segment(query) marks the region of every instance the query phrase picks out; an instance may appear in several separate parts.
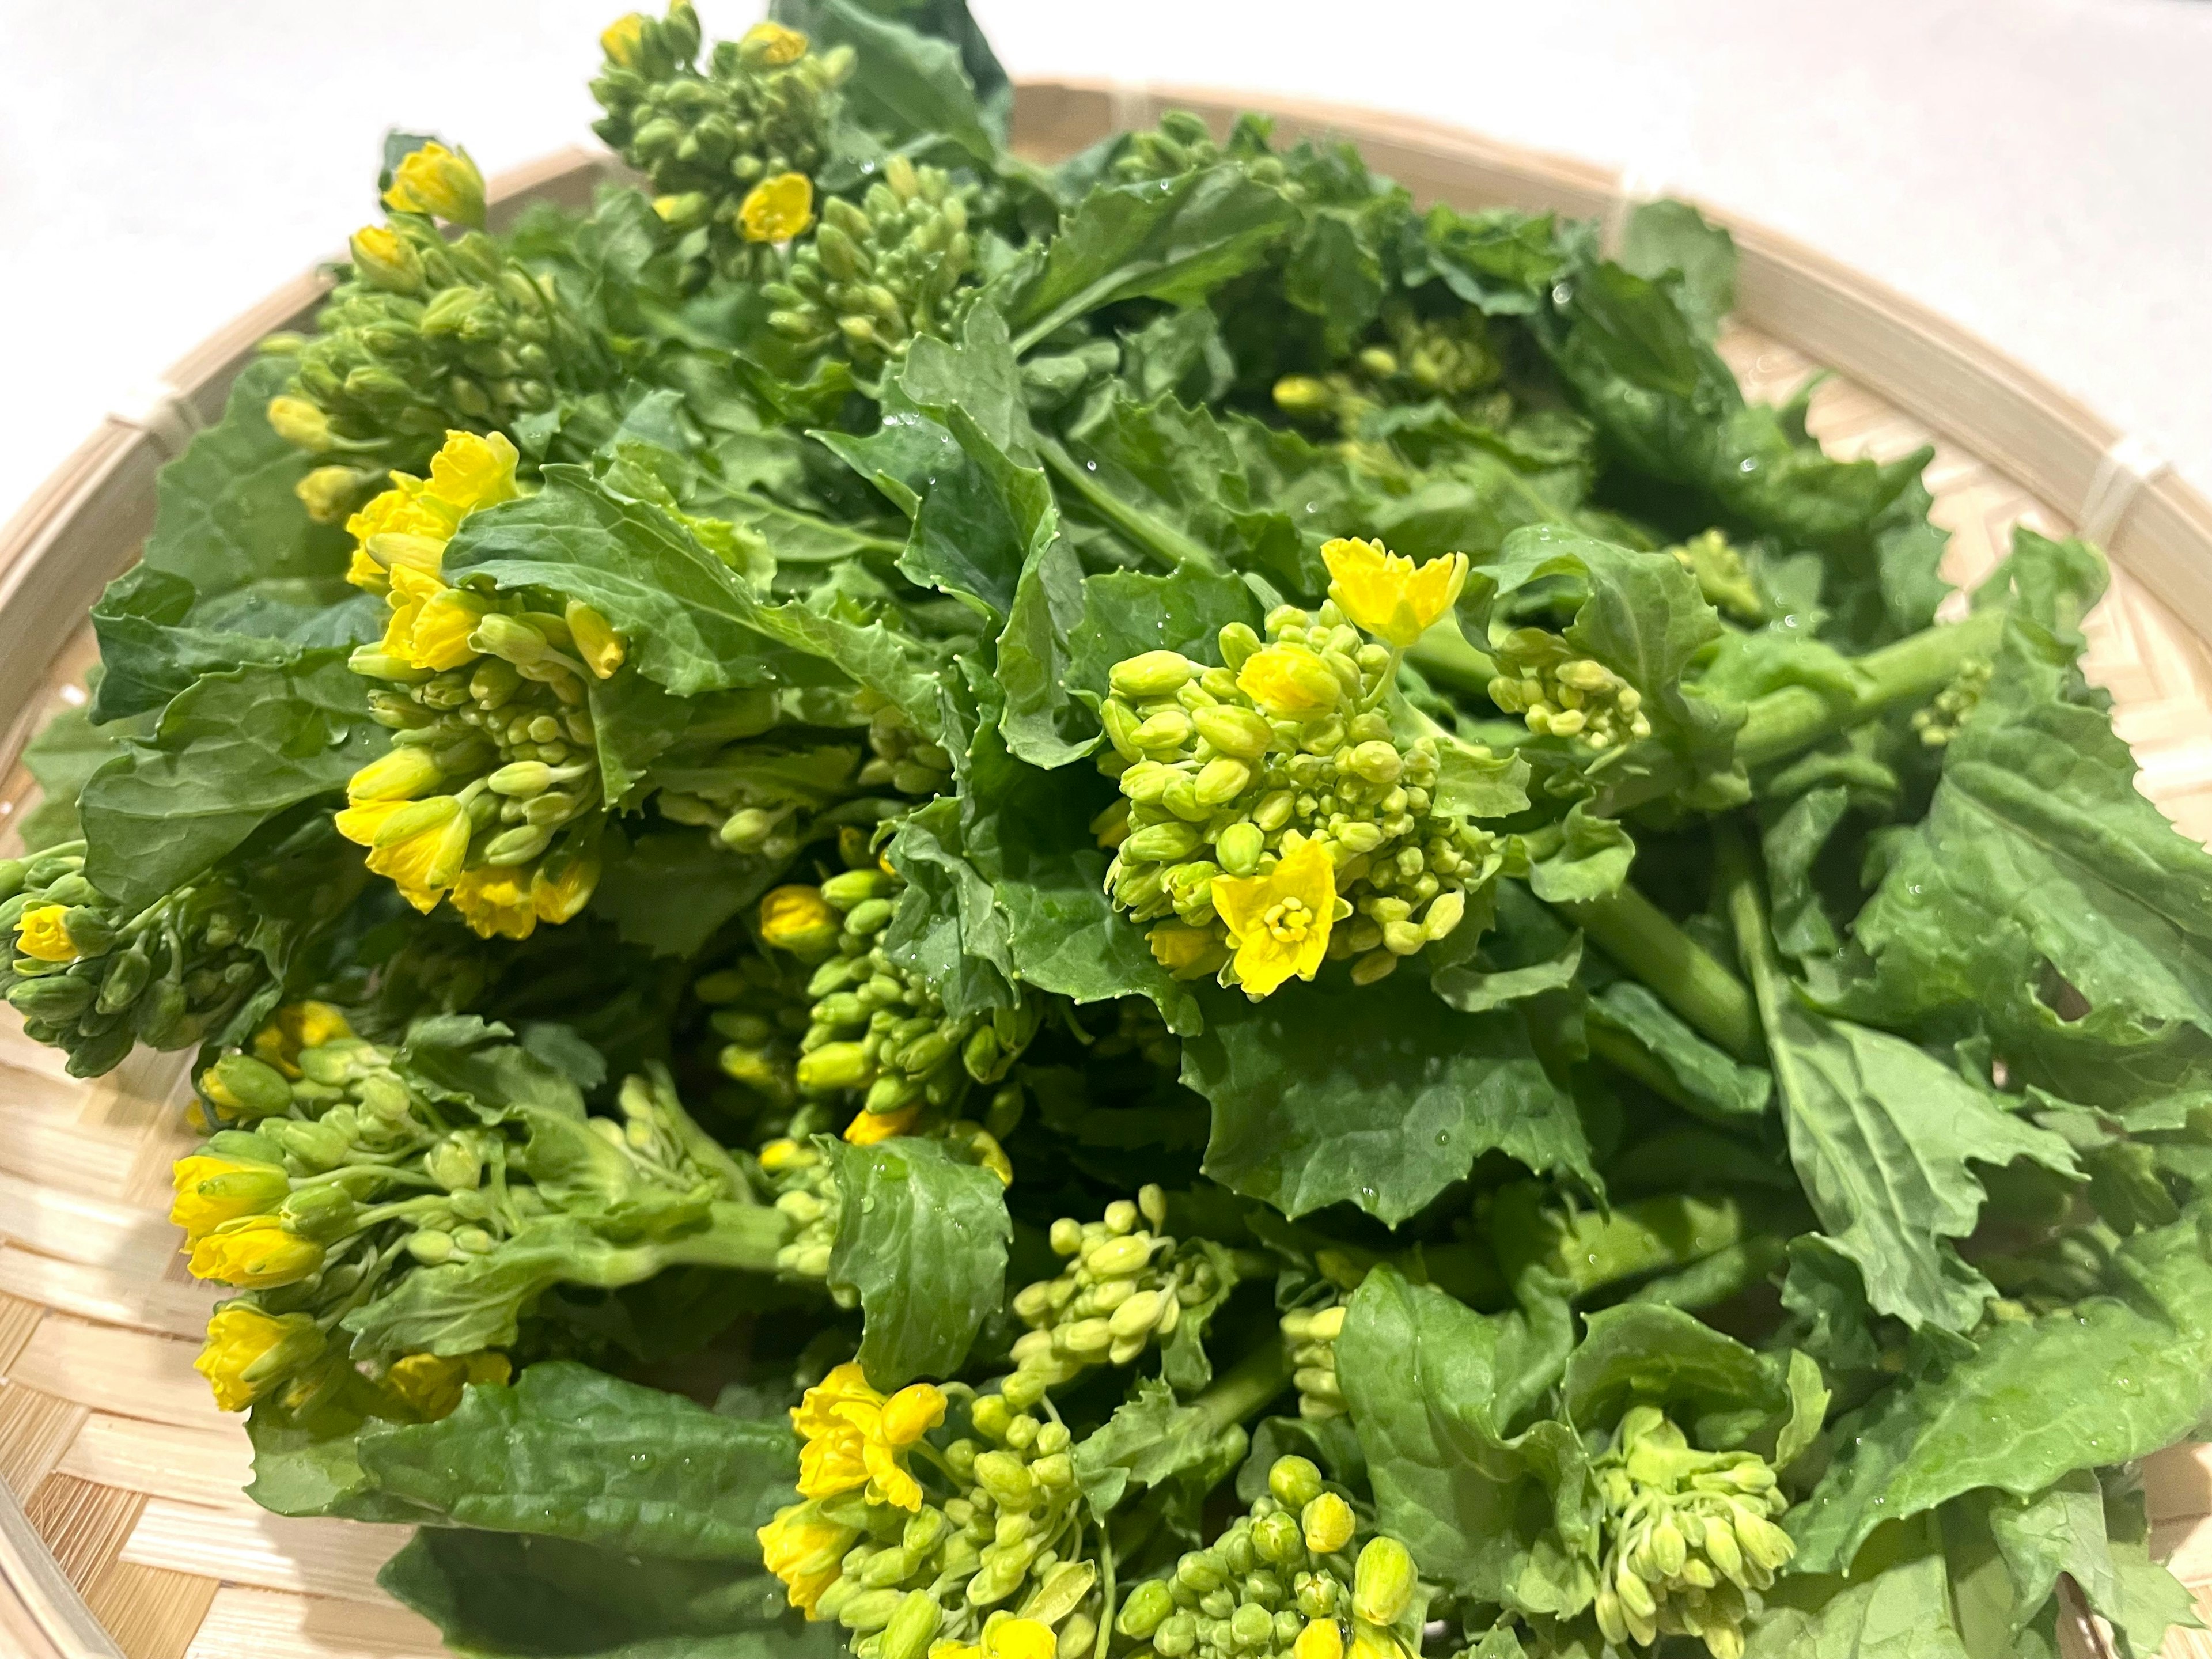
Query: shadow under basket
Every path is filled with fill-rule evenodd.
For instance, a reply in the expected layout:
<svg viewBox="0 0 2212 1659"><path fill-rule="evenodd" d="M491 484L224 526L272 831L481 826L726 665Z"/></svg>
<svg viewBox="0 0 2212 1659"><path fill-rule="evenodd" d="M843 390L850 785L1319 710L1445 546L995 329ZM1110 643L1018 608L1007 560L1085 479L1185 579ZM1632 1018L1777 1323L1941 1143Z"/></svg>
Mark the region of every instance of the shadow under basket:
<svg viewBox="0 0 2212 1659"><path fill-rule="evenodd" d="M39 1659L428 1659L441 1651L433 1626L382 1596L374 1573L407 1537L404 1528L268 1516L243 1496L250 1455L241 1420L218 1412L192 1363L214 1293L186 1275L167 1210L170 1162L194 1142L181 1120L186 1056L141 1053L97 1082L76 1081L0 1007L0 1653ZM2190 836L2212 837L2212 505L2063 393L1918 305L1783 237L1708 208L1735 234L1741 257L1739 309L1720 346L1753 398L1781 398L1825 368L1808 424L1832 453L1890 459L1932 443L1934 519L1953 533L1944 568L1954 584L1972 585L1999 558L2014 523L2101 542L2113 564L2112 592L2088 620L2087 676L2113 696L2116 725L2141 763L2140 787ZM55 708L83 700L82 675L95 656L85 614L105 583L134 561L153 521L156 470L220 411L230 380L268 331L307 325L327 281L312 273L280 290L173 368L155 397L106 421L0 533L0 854L36 793L19 763L22 746ZM1606 170L1403 117L1269 100L1284 137L1340 135L1423 201L1556 210L1618 230L1634 198ZM1176 107L1223 128L1248 102L1223 93L1030 82L1019 88L1015 138L1024 155L1048 161ZM2153 1545L2212 1613L2212 1449L2183 1446L2145 1466ZM535 199L581 205L613 165L603 152L566 150L494 181L494 222ZM2112 1649L2074 1599L2062 1642L2083 1659ZM2177 1631L2166 1653L2212 1659L2212 1638Z"/></svg>

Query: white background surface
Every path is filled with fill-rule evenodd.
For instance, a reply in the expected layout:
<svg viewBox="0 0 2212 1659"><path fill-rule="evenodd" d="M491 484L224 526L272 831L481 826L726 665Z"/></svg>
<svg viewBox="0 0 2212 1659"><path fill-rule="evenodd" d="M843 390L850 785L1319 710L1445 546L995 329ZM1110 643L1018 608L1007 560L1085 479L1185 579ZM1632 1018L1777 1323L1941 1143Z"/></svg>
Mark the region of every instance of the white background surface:
<svg viewBox="0 0 2212 1659"><path fill-rule="evenodd" d="M1796 235L1948 313L2163 449L2203 487L2212 477L2212 0L973 0L1010 70L1274 90L1403 109L1645 174ZM493 172L586 135L596 35L623 0L0 0L0 519L112 408L234 313L321 257L373 214L373 171L387 125L445 133ZM759 13L757 0L699 0L709 34L736 33Z"/></svg>

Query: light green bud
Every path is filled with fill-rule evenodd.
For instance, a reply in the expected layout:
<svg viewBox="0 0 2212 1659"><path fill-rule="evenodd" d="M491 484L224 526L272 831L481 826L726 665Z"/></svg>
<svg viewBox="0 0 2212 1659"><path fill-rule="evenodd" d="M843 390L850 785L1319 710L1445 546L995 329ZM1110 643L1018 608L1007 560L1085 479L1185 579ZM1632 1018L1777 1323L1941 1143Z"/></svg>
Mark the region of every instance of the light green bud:
<svg viewBox="0 0 2212 1659"><path fill-rule="evenodd" d="M819 891L824 902L841 912L849 911L870 899L885 896L896 890L898 882L877 869L864 868L845 871L822 882Z"/></svg>
<svg viewBox="0 0 2212 1659"><path fill-rule="evenodd" d="M1141 758L1142 751L1135 738L1140 722L1126 704L1109 698L1101 705L1101 721L1109 742L1123 760L1135 762Z"/></svg>
<svg viewBox="0 0 2212 1659"><path fill-rule="evenodd" d="M875 1659L922 1659L941 1622L942 1610L936 1598L924 1589L908 1591L884 1629Z"/></svg>
<svg viewBox="0 0 2212 1659"><path fill-rule="evenodd" d="M1115 1628L1121 1635L1139 1640L1152 1638L1175 1610L1172 1595L1164 1580L1151 1579L1139 1583L1129 1593L1115 1621Z"/></svg>
<svg viewBox="0 0 2212 1659"><path fill-rule="evenodd" d="M1245 760L1256 759L1267 750L1274 733L1266 719L1252 709L1225 704L1219 704L1196 711L1191 717L1196 732L1223 755Z"/></svg>
<svg viewBox="0 0 2212 1659"><path fill-rule="evenodd" d="M1273 1627L1273 1615L1267 1608L1254 1603L1247 1602L1237 1607L1231 1620L1231 1638L1237 1647L1249 1650L1264 1648L1272 1638Z"/></svg>
<svg viewBox="0 0 2212 1659"><path fill-rule="evenodd" d="M1103 1354L1112 1345L1112 1333L1107 1319L1095 1317L1074 1321L1055 1331L1055 1346L1077 1358L1090 1358Z"/></svg>
<svg viewBox="0 0 2212 1659"><path fill-rule="evenodd" d="M1133 744L1140 752L1176 751L1189 742L1194 733L1194 726L1190 715L1178 707L1160 711L1139 723L1132 734Z"/></svg>
<svg viewBox="0 0 2212 1659"><path fill-rule="evenodd" d="M1395 746L1385 741L1375 740L1361 743L1352 750L1349 758L1350 769L1370 783L1383 785L1395 783L1403 769L1402 759Z"/></svg>
<svg viewBox="0 0 2212 1659"><path fill-rule="evenodd" d="M487 780L488 787L494 793L507 797L526 799L537 796L550 787L553 781L552 769L540 761L521 761L509 763L493 772Z"/></svg>
<svg viewBox="0 0 2212 1659"><path fill-rule="evenodd" d="M1287 1509L1302 1510L1322 1495L1323 1485L1321 1471L1310 1460L1296 1455L1277 1458L1268 1471L1268 1489L1271 1494Z"/></svg>
<svg viewBox="0 0 2212 1659"><path fill-rule="evenodd" d="M1133 831L1124 842L1121 850L1125 862L1139 864L1178 862L1191 856L1203 843L1202 833L1192 824L1176 822L1152 824Z"/></svg>
<svg viewBox="0 0 2212 1659"><path fill-rule="evenodd" d="M199 1091L226 1115L252 1119L273 1116L288 1111L292 1101L290 1085L277 1070L247 1055L234 1054L223 1056L200 1075Z"/></svg>
<svg viewBox="0 0 2212 1659"><path fill-rule="evenodd" d="M1034 1482L1026 1464L1017 1453L1003 1450L992 1450L977 1455L973 1471L975 1481L1003 1510L1019 1513L1027 1510L1034 1498Z"/></svg>
<svg viewBox="0 0 2212 1659"><path fill-rule="evenodd" d="M1337 1493L1323 1492L1304 1505L1299 1518L1306 1548L1318 1555L1332 1554L1345 1548L1352 1541L1356 1528L1355 1517L1347 1501Z"/></svg>
<svg viewBox="0 0 2212 1659"><path fill-rule="evenodd" d="M1082 1242L1081 1224L1072 1218L1060 1218L1053 1223L1048 1234L1050 1247L1056 1254L1065 1256L1073 1255L1080 1249Z"/></svg>
<svg viewBox="0 0 2212 1659"><path fill-rule="evenodd" d="M1225 873L1244 878L1255 873L1266 847L1265 833L1255 823L1245 820L1233 824L1223 831L1214 845L1214 856Z"/></svg>
<svg viewBox="0 0 2212 1659"><path fill-rule="evenodd" d="M855 1042L829 1042L799 1057L796 1069L796 1079L800 1088L815 1094L858 1087L870 1080L874 1068L863 1047Z"/></svg>
<svg viewBox="0 0 2212 1659"><path fill-rule="evenodd" d="M1144 700L1169 696L1178 690L1199 672L1198 666L1179 653L1164 649L1151 651L1115 664L1109 672L1109 685L1114 692L1124 697Z"/></svg>
<svg viewBox="0 0 2212 1659"><path fill-rule="evenodd" d="M455 1240L451 1234L437 1229L421 1229L410 1235L406 1242L406 1247L410 1255L418 1262L426 1266L436 1266L451 1260L456 1250Z"/></svg>
<svg viewBox="0 0 2212 1659"><path fill-rule="evenodd" d="M1362 1549L1355 1567L1353 1606L1356 1615L1373 1624L1387 1626L1395 1623L1408 1606L1414 1589L1414 1565L1404 1544L1386 1535L1373 1539Z"/></svg>
<svg viewBox="0 0 2212 1659"><path fill-rule="evenodd" d="M1125 1340L1146 1334L1153 1328L1160 1315L1164 1297L1158 1290L1149 1290L1135 1292L1115 1309L1109 1320L1109 1328L1115 1339Z"/></svg>
<svg viewBox="0 0 2212 1659"><path fill-rule="evenodd" d="M1097 1245L1084 1257L1084 1267L1091 1274L1103 1279L1126 1277L1140 1272L1151 1260L1152 1241L1147 1237L1129 1236L1106 1239Z"/></svg>
<svg viewBox="0 0 2212 1659"><path fill-rule="evenodd" d="M896 1615L906 1597L899 1591L889 1589L866 1590L843 1604L836 1614L839 1622L850 1630L865 1632L884 1629Z"/></svg>
<svg viewBox="0 0 2212 1659"><path fill-rule="evenodd" d="M1247 659L1261 649L1261 642L1258 635L1249 625L1243 623L1233 623L1225 626L1218 632L1218 640L1224 664L1233 672L1241 669Z"/></svg>
<svg viewBox="0 0 2212 1659"><path fill-rule="evenodd" d="M1251 768L1238 759L1222 755L1204 765L1193 785L1196 800L1205 807L1217 807L1232 800L1249 786L1252 776Z"/></svg>

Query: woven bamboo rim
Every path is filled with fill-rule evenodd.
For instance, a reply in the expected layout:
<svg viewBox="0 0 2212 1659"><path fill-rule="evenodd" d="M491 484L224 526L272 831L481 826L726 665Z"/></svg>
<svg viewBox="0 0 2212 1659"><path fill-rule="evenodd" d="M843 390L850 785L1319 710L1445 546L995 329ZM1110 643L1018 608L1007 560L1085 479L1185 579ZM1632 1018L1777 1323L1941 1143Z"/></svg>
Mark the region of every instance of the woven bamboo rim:
<svg viewBox="0 0 2212 1659"><path fill-rule="evenodd" d="M26 1041L9 1014L0 1026L0 1653L32 1659L428 1659L441 1651L432 1626L380 1596L373 1574L405 1537L400 1529L270 1516L241 1496L249 1456L240 1420L219 1413L191 1364L213 1295L185 1274L166 1212L168 1164L191 1142L179 1115L185 1057L139 1054L94 1084L67 1079L55 1054ZM2142 766L2141 788L2191 836L2212 837L2212 505L2075 401L1926 308L1779 234L1708 208L1735 233L1741 255L1740 308L1722 349L1754 398L1784 394L1820 366L1837 372L1814 399L1810 427L1833 452L1888 459L1933 441L1935 518L1954 532L1945 573L1969 584L1992 566L2018 520L2055 534L2082 530L2104 544L2114 566L2112 592L2089 620L2088 675L2114 696L2117 724ZM105 421L0 532L0 845L35 793L16 762L22 744L55 707L78 701L91 648L83 614L105 583L133 560L153 521L155 471L220 410L229 382L266 332L306 323L327 283L310 273L271 295L173 367L155 396ZM1556 210L1619 226L1636 192L1596 166L1492 142L1437 123L1304 101L1267 100L1286 134L1346 136L1421 199ZM1223 125L1248 104L1214 92L1030 82L1019 88L1015 140L1024 154L1050 159L1176 107ZM2146 1468L2154 1541L2212 1614L2212 1449L2174 1448ZM611 166L604 153L578 148L553 155L493 181L495 222L536 198L581 204ZM2106 1635L2078 1613L2062 1622L2064 1646L2081 1659L2110 1654ZM2212 1659L2212 1638L2177 1632L2169 1659Z"/></svg>

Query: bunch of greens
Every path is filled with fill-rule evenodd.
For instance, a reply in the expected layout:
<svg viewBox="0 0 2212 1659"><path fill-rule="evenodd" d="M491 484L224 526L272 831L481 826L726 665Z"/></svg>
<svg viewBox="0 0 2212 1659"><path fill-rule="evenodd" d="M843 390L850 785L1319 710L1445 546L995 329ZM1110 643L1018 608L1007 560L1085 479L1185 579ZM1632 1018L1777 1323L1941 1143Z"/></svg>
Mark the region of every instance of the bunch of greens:
<svg viewBox="0 0 2212 1659"><path fill-rule="evenodd" d="M49 800L0 878L6 998L83 1075L145 1043L191 1048L209 1143L176 1172L194 1271L230 1285L201 1363L226 1407L251 1409L258 1500L283 1513L423 1523L386 1578L465 1653L1075 1659L1923 1656L2051 1654L2062 1577L2141 1655L2191 1611L2148 1550L2131 1466L2212 1413L2212 860L2159 818L2077 661L2100 557L2028 532L1975 593L1949 596L1921 465L1830 458L1790 407L1747 404L1713 345L1735 271L1729 238L1677 204L1640 210L1613 252L1583 223L1414 204L1348 148L1173 118L1047 169L1008 149L1009 86L958 0L779 0L775 21L710 48L684 2L605 33L600 131L639 179L495 232L465 151L395 137L380 200L311 337L277 340L161 483L155 532L93 613L103 661L91 701L33 746Z"/></svg>

